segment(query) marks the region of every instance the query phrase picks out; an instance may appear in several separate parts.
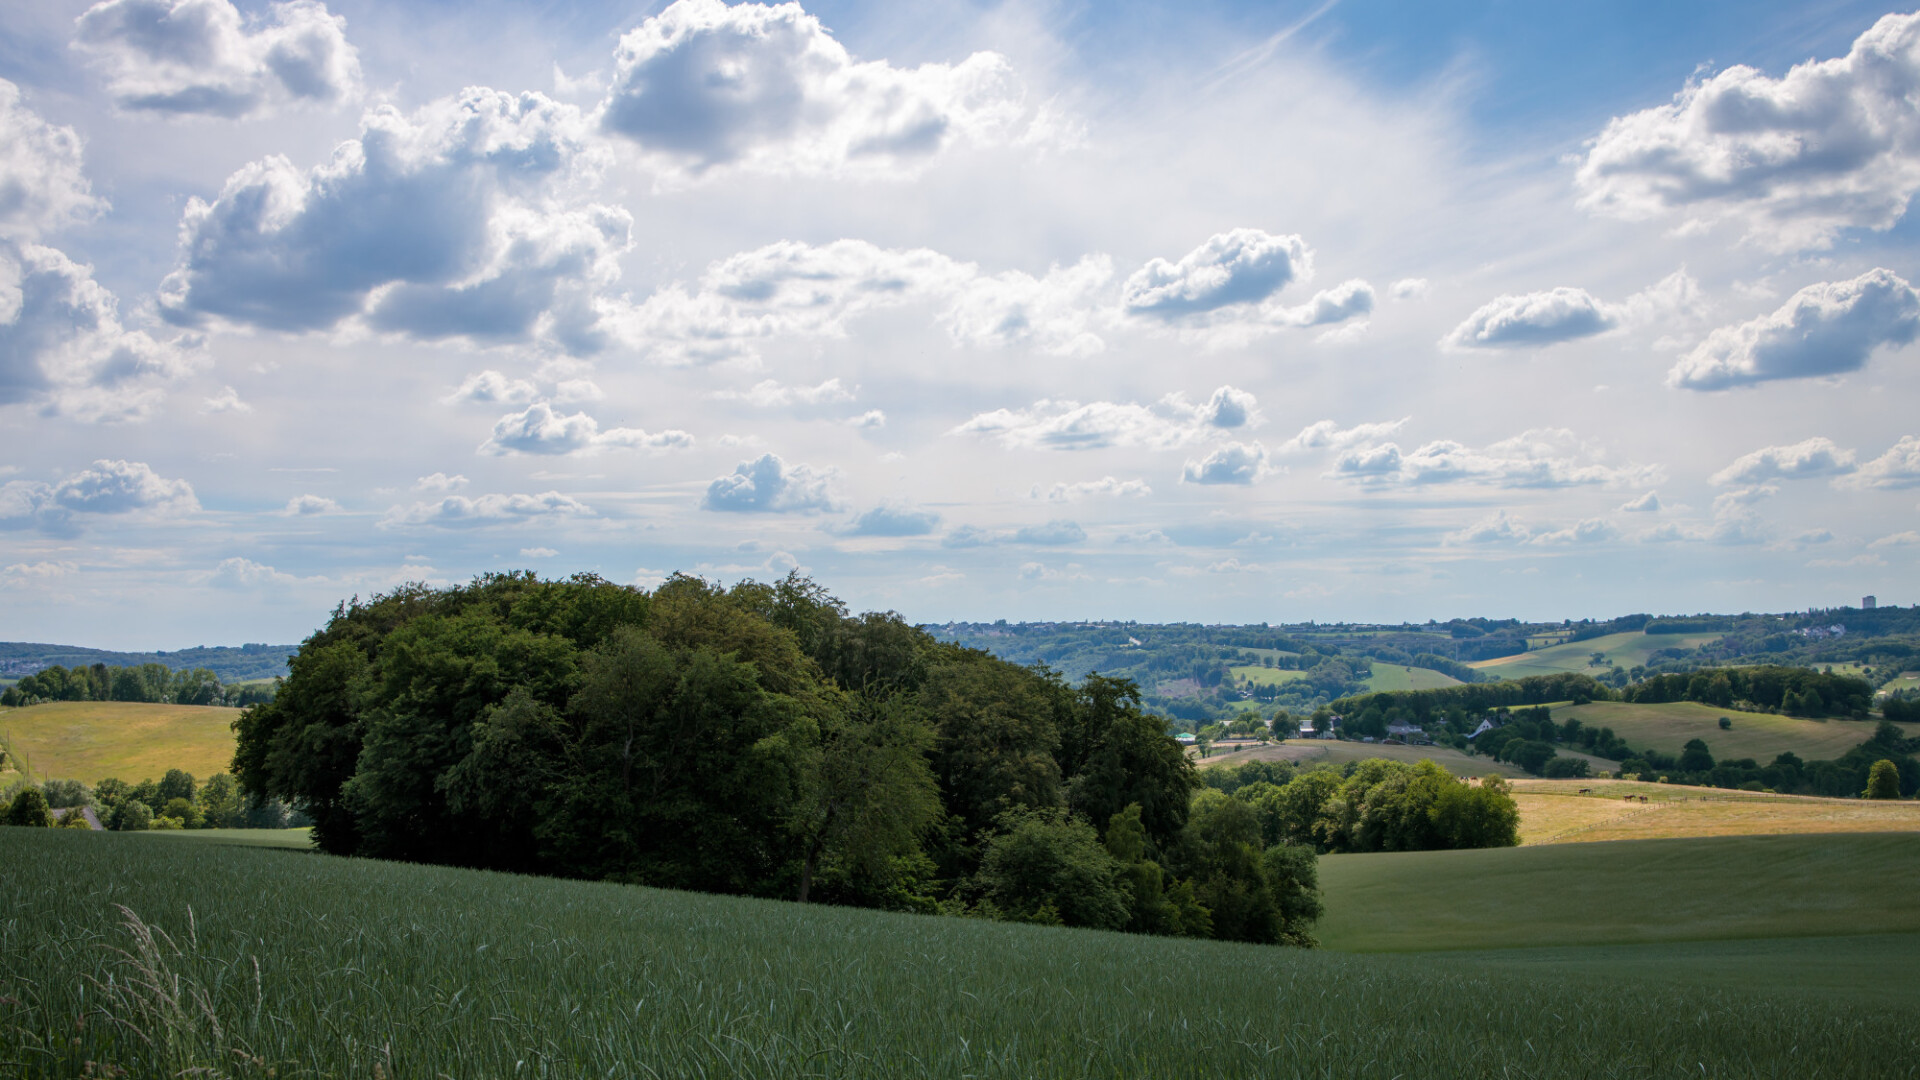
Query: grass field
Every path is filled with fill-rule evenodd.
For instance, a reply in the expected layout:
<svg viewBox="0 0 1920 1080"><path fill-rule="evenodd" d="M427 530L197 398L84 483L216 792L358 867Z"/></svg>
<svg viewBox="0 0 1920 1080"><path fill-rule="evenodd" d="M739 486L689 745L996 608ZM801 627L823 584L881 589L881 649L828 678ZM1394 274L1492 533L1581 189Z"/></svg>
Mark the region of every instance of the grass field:
<svg viewBox="0 0 1920 1080"><path fill-rule="evenodd" d="M1545 780L1526 778L1511 781L1520 813L1523 845L1684 837L1920 831L1920 801L1875 802L1742 792L1713 788L1600 780ZM1646 803L1624 801L1627 794L1646 797Z"/></svg>
<svg viewBox="0 0 1920 1080"><path fill-rule="evenodd" d="M1552 707L1553 718L1560 723L1572 717L1591 727L1610 726L1617 735L1636 749L1648 747L1677 755L1688 740L1698 737L1706 742L1716 759L1753 758L1764 766L1780 753L1790 751L1808 760L1837 758L1871 736L1877 723L1840 720L1818 721L1764 713L1749 713L1692 702L1641 704L1618 702L1596 702L1580 706L1565 705ZM1722 731L1717 722L1722 715L1733 721L1730 729ZM1909 736L1920 734L1920 725L1906 725Z"/></svg>
<svg viewBox="0 0 1920 1080"><path fill-rule="evenodd" d="M1371 758L1385 758L1409 762L1430 758L1454 775L1469 777L1490 775L1519 776L1523 772L1516 766L1501 763L1484 756L1474 757L1446 747L1378 744L1332 740L1295 740L1258 746L1223 754L1217 749L1213 756L1195 762L1203 768L1255 760L1289 760L1305 765L1324 763L1339 765ZM1562 756L1585 757L1595 771L1612 768L1614 763L1586 755L1562 751Z"/></svg>
<svg viewBox="0 0 1920 1080"><path fill-rule="evenodd" d="M1345 955L834 909L108 834L0 828L0 863L39 870L0 877L0 1062L22 1077L82 1076L86 1061L114 1063L142 1076L761 1077L1884 1077L1920 1075L1920 1040L1909 1020L1916 969L1905 933L1918 918L1905 896L1920 838L1845 837L1824 852L1787 840L1673 842L1325 859L1329 940L1360 948L1495 945L1499 952L1398 956ZM1787 934L1870 925L1881 938L1748 949L1686 943L1688 934L1725 940L1730 930ZM1853 987L1824 991L1836 962L1885 981L1869 1001ZM1731 963L1745 978L1677 985L1671 975ZM1512 949L1545 938L1550 950ZM1824 964L1824 978L1794 978Z"/></svg>
<svg viewBox="0 0 1920 1080"><path fill-rule="evenodd" d="M1393 691L1435 689L1448 686L1460 685L1460 681L1433 669L1374 662L1366 682L1370 691Z"/></svg>
<svg viewBox="0 0 1920 1080"><path fill-rule="evenodd" d="M1279 685L1305 678L1308 672L1301 670L1268 668L1256 665L1238 665L1229 668L1230 675L1237 680L1249 680L1258 685Z"/></svg>
<svg viewBox="0 0 1920 1080"><path fill-rule="evenodd" d="M1645 664L1652 652L1665 648L1694 648L1725 636L1720 634L1684 635L1650 635L1643 632L1625 632L1551 646L1516 655L1475 662L1469 666L1503 679L1516 679L1529 676L1564 672L1599 673L1606 669L1590 665L1592 653L1601 652L1624 669Z"/></svg>
<svg viewBox="0 0 1920 1080"><path fill-rule="evenodd" d="M1827 936L1843 932L1920 933L1920 906L1912 903L1912 886L1920 877L1920 833L1662 839L1606 844L1560 844L1503 849L1328 856L1319 863L1328 910L1319 937L1330 948L1371 951L1505 948Z"/></svg>
<svg viewBox="0 0 1920 1080"><path fill-rule="evenodd" d="M109 776L132 782L160 777L170 768L182 768L201 779L230 769L235 738L230 726L241 710L228 708L109 702L61 702L0 711L0 734L25 761L33 779L76 779L91 784Z"/></svg>

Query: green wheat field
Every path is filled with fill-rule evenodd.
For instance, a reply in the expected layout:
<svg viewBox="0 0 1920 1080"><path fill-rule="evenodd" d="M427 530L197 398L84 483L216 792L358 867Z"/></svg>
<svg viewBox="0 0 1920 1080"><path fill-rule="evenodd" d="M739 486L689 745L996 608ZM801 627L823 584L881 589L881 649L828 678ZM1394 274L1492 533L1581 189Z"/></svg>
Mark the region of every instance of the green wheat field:
<svg viewBox="0 0 1920 1080"><path fill-rule="evenodd" d="M1803 837L1754 838L1737 859L1677 859L1648 848L1661 873L1612 874L1524 861L1528 851L1429 853L1404 861L1397 885L1391 855L1324 860L1329 910L1351 909L1362 893L1411 892L1413 907L1381 907L1373 939L1352 919L1333 927L1344 949L1397 948L1391 955L1185 941L670 892L340 858L301 851L84 831L0 829L0 1072L18 1077L1906 1077L1920 1072L1920 935L1894 914L1920 878L1920 835L1823 837L1823 855L1808 860ZM1573 902L1574 890L1621 889L1617 904L1658 923L1662 906L1713 903L1744 916L1766 939L1438 951L1501 939L1497 929L1464 936L1418 912L1419 879L1452 908L1478 882L1490 919L1515 922L1514 942L1591 941L1592 899ZM1766 888L1770 872L1853 874L1889 883L1836 891L1830 910L1806 912L1804 891Z"/></svg>

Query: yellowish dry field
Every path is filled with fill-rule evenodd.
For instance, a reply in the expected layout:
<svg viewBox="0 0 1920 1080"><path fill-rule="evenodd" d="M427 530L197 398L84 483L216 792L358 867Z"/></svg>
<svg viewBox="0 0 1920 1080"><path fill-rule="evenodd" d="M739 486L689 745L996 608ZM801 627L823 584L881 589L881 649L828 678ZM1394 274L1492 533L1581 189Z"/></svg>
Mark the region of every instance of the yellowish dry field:
<svg viewBox="0 0 1920 1080"><path fill-rule="evenodd" d="M1618 781L1562 781L1523 779L1513 781L1514 795L1520 810L1522 844L1531 845L1655 838L1867 832L1920 832L1920 801L1875 802L1731 791L1711 788Z"/></svg>
<svg viewBox="0 0 1920 1080"><path fill-rule="evenodd" d="M182 768L200 778L230 770L236 738L230 726L242 710L229 708L108 702L61 702L0 711L0 735L24 763L33 780L76 779L91 784L109 776L132 782L161 776L170 768Z"/></svg>

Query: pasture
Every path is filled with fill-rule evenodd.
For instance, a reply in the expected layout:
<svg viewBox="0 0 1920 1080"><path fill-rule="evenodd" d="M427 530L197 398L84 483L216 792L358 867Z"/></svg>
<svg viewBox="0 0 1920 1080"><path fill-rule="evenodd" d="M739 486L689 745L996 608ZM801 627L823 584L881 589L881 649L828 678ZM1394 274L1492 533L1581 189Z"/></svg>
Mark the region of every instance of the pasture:
<svg viewBox="0 0 1920 1080"><path fill-rule="evenodd" d="M1301 670L1268 668L1256 665L1238 665L1229 668L1230 675L1237 681L1250 681L1256 685L1280 685L1305 678L1308 672Z"/></svg>
<svg viewBox="0 0 1920 1080"><path fill-rule="evenodd" d="M1502 763L1485 756L1471 756L1448 747L1367 743L1353 741L1292 739L1280 743L1248 744L1246 749L1225 753L1217 745L1213 756L1195 762L1203 768L1255 760L1290 760L1301 766L1324 763L1338 766L1370 758L1384 758L1412 763L1424 759L1431 759L1455 776L1470 777L1497 775L1512 777L1524 774L1518 766ZM1615 768L1615 762L1563 750L1561 756L1586 758L1594 771Z"/></svg>
<svg viewBox="0 0 1920 1080"><path fill-rule="evenodd" d="M1736 791L1706 787L1602 780L1548 780L1525 778L1512 781L1514 797L1519 808L1522 845L1554 844L1683 837L1890 832L1920 832L1920 802L1837 799Z"/></svg>
<svg viewBox="0 0 1920 1080"><path fill-rule="evenodd" d="M1363 679L1370 691L1390 691L1432 689L1460 684L1458 680L1432 669L1376 662L1371 663L1369 674ZM1281 685L1305 678L1308 673L1302 670L1273 669L1255 665L1237 665L1229 669L1230 675L1237 681L1250 681L1256 685Z"/></svg>
<svg viewBox="0 0 1920 1080"><path fill-rule="evenodd" d="M1462 684L1458 680L1441 672L1426 668L1405 666L1374 661L1366 681L1369 691L1393 691L1434 689Z"/></svg>
<svg viewBox="0 0 1920 1080"><path fill-rule="evenodd" d="M1781 841L1688 841L1325 859L1329 941L1347 948L1501 946L1490 954L1346 955L818 907L110 834L0 828L0 862L37 869L0 877L0 1061L26 1078L111 1074L88 1061L149 1075L472 1077L1484 1077L1883 1077L1920 1075L1920 1040L1909 1021L1915 969L1905 934L1919 918L1902 895L1920 838L1850 837L1825 854ZM1883 934L1863 944L1750 951L1688 941L1859 925ZM1793 974L1823 964L1858 962L1858 975L1884 981L1875 999ZM1729 956L1769 978L1671 985L1661 971L1706 969ZM1626 951L1634 941L1665 942L1656 957Z"/></svg>
<svg viewBox="0 0 1920 1080"><path fill-rule="evenodd" d="M1601 636L1581 641L1553 645L1510 656L1474 662L1468 666L1502 679L1516 679L1528 676L1569 672L1597 674L1606 670L1605 665L1591 664L1592 653L1603 653L1607 659L1624 668L1645 664L1654 651L1666 648L1690 649L1721 638L1722 634L1676 635L1653 635L1635 631Z"/></svg>
<svg viewBox="0 0 1920 1080"><path fill-rule="evenodd" d="M0 711L0 736L26 764L25 771L35 779L76 779L91 785L108 776L132 782L161 776L170 768L182 768L202 779L230 768L236 739L230 727L242 710L230 708L114 702L58 702Z"/></svg>
<svg viewBox="0 0 1920 1080"><path fill-rule="evenodd" d="M1641 704L1618 702L1595 702L1585 705L1553 705L1551 714L1557 723L1574 717L1587 727L1608 727L1635 749L1650 748L1677 755L1687 741L1696 737L1705 741L1716 759L1752 758L1764 766L1780 753L1790 751L1807 760L1837 758L1870 737L1877 722L1805 719L1773 714L1744 712L1692 702ZM1732 721L1730 729L1722 730L1717 721L1724 715ZM1920 734L1920 725L1905 725L1909 735Z"/></svg>
<svg viewBox="0 0 1920 1080"><path fill-rule="evenodd" d="M1755 836L1659 839L1603 844L1558 844L1497 849L1327 856L1319 864L1327 911L1318 932L1326 947L1357 952L1635 944L1834 935L1849 932L1920 934L1920 907L1911 902L1912 883L1920 878L1920 832L1842 835Z"/></svg>

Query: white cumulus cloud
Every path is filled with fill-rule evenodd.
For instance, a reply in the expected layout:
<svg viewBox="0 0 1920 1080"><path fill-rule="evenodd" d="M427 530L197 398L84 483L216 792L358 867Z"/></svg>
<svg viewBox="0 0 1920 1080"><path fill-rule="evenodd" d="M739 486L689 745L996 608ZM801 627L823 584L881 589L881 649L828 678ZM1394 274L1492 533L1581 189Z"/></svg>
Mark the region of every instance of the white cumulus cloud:
<svg viewBox="0 0 1920 1080"><path fill-rule="evenodd" d="M633 428L616 428L601 430L597 421L587 413L560 413L544 402L536 402L520 412L505 415L497 421L489 438L478 450L482 453L496 455L520 454L559 455L623 448L668 449L685 448L693 445L693 437L685 431L669 430L653 433Z"/></svg>
<svg viewBox="0 0 1920 1080"><path fill-rule="evenodd" d="M1069 450L1098 449L1113 446L1139 446L1155 449L1176 449L1198 443L1239 427L1256 426L1260 420L1255 395L1224 385L1198 406L1176 391L1150 406L1127 403L1041 400L1022 410L1001 409L978 414L948 433L990 436L1009 448Z"/></svg>
<svg viewBox="0 0 1920 1080"><path fill-rule="evenodd" d="M608 322L624 341L669 363L704 363L752 356L759 341L781 338L843 338L853 320L870 313L913 305L927 307L956 346L992 348L1027 347L1052 355L1078 356L1098 352L1105 344L1094 331L1095 294L1111 275L1110 260L1092 255L1069 267L1055 267L1039 278L1014 270L994 275L930 249L889 249L861 240L844 239L825 244L782 241L735 254L712 264L694 285L667 285L636 305L608 313Z"/></svg>
<svg viewBox="0 0 1920 1080"><path fill-rule="evenodd" d="M1775 380L1839 375L1861 369L1877 348L1909 344L1920 331L1920 294L1894 272L1879 267L1848 281L1820 283L1803 288L1773 313L1736 325L1717 329L1669 371L1668 385L1695 390L1717 390Z"/></svg>
<svg viewBox="0 0 1920 1080"><path fill-rule="evenodd" d="M1352 447L1336 457L1327 477L1368 485L1421 485L1463 483L1508 488L1557 488L1592 485L1618 487L1655 482L1663 473L1657 466L1611 466L1599 460L1599 454L1566 429L1535 429L1476 449L1452 440L1435 440L1404 453L1394 442Z"/></svg>
<svg viewBox="0 0 1920 1080"><path fill-rule="evenodd" d="M1107 476L1097 480L1072 483L1058 482L1044 492L1037 484L1030 490L1030 497L1058 503L1066 503L1094 497L1143 497L1151 494L1151 489L1145 481L1138 479L1122 481L1112 476Z"/></svg>
<svg viewBox="0 0 1920 1080"><path fill-rule="evenodd" d="M957 64L930 63L904 70L881 61L859 62L799 3L727 5L719 0L679 0L622 37L616 50L613 83L599 113L601 128L634 141L662 174L681 182L721 168L780 174L887 176L908 173L953 144L1005 144L1037 132L1009 62L996 53L978 52Z"/></svg>
<svg viewBox="0 0 1920 1080"><path fill-rule="evenodd" d="M314 516L341 512L341 507L335 500L321 496L310 494L303 494L290 499L281 512L283 516L292 517Z"/></svg>
<svg viewBox="0 0 1920 1080"><path fill-rule="evenodd" d="M0 239L0 404L31 402L47 413L93 420L116 420L145 416L157 405L165 384L190 372L198 362L198 355L178 342L163 341L121 323L116 297L92 278L92 267L78 264L56 249L32 243L17 246Z"/></svg>
<svg viewBox="0 0 1920 1080"><path fill-rule="evenodd" d="M339 145L329 161L304 172L280 156L253 162L232 175L214 201L190 200L182 224L181 260L159 289L163 314L184 326L216 320L290 332L328 329L353 320L370 329L426 340L463 339L478 343L548 342L573 354L590 354L604 347L598 291L619 277L617 257L630 246L631 215L620 207L591 203L574 193L604 163L577 109L533 93L514 95L481 87L404 114L387 105L365 113L359 138Z"/></svg>
<svg viewBox="0 0 1920 1080"><path fill-rule="evenodd" d="M1502 295L1482 306L1442 339L1442 345L1455 348L1525 348L1540 347L1604 333L1621 325L1619 313L1581 288L1560 287L1549 290L1519 295Z"/></svg>
<svg viewBox="0 0 1920 1080"><path fill-rule="evenodd" d="M1576 176L1583 208L1629 219L1647 219L1676 214L1695 222L1736 221L1750 241L1773 250L1826 247L1845 228L1888 229L1901 217L1920 182L1920 99L1912 89L1920 80L1920 14L1889 14L1855 40L1847 56L1797 65L1777 80L1748 66L1735 66L1683 87L1671 103L1613 119L1594 142Z"/></svg>
<svg viewBox="0 0 1920 1080"><path fill-rule="evenodd" d="M18 86L0 78L0 237L27 241L74 222L88 220L106 209L105 201L93 195L83 169L83 142L71 126L50 124L22 103Z"/></svg>
<svg viewBox="0 0 1920 1080"><path fill-rule="evenodd" d="M378 525L383 528L424 527L469 528L536 522L551 522L594 515L590 507L555 490L538 494L488 494L472 497L454 495L435 500L392 507Z"/></svg>
<svg viewBox="0 0 1920 1080"><path fill-rule="evenodd" d="M740 463L733 472L715 479L709 484L701 505L708 510L731 512L813 513L838 510L840 505L832 490L838 472L834 468L818 469L802 463L789 463L769 452L752 461Z"/></svg>
<svg viewBox="0 0 1920 1080"><path fill-rule="evenodd" d="M1913 436L1903 436L1888 451L1863 465L1845 482L1850 486L1885 489L1900 489L1920 487L1920 439Z"/></svg>
<svg viewBox="0 0 1920 1080"><path fill-rule="evenodd" d="M474 403L520 405L530 404L540 396L537 387L530 381L509 378L497 370L488 369L470 376L451 394L445 399L448 403Z"/></svg>
<svg viewBox="0 0 1920 1080"><path fill-rule="evenodd" d="M1765 447L1742 456L1709 478L1715 486L1740 485L1759 485L1782 479L1806 479L1838 476L1853 472L1856 468L1854 452L1837 447L1830 439L1816 436L1791 445Z"/></svg>
<svg viewBox="0 0 1920 1080"><path fill-rule="evenodd" d="M1199 460L1188 460L1183 467L1182 482L1207 485L1223 484L1250 485L1264 478L1272 471L1267 450L1260 442L1242 443L1235 442L1216 449Z"/></svg>
<svg viewBox="0 0 1920 1080"><path fill-rule="evenodd" d="M940 514L916 506L909 502L884 502L858 515L847 526L837 531L850 536L903 537L928 535L936 529L940 520Z"/></svg>
<svg viewBox="0 0 1920 1080"><path fill-rule="evenodd" d="M75 42L107 75L109 92L122 108L163 114L238 117L261 114L285 104L332 105L359 95L361 76L357 52L345 37L345 19L330 14L324 3L304 0L269 5L266 16L247 20L229 0L108 0L94 5L77 19Z"/></svg>

